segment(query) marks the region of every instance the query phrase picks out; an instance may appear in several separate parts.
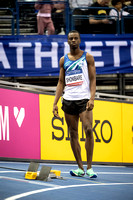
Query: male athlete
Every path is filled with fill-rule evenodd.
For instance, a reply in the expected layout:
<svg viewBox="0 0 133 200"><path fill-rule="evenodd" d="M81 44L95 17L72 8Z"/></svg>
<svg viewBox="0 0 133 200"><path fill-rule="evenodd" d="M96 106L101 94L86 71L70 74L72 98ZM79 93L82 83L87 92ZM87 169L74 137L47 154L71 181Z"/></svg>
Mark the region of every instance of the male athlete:
<svg viewBox="0 0 133 200"><path fill-rule="evenodd" d="M58 112L58 108L57 104L59 99L64 91L62 106L62 110L64 111L65 117L66 122L70 132L70 137L71 147L76 160L78 165L78 170L71 170L70 173L73 176L84 176L85 172L83 166L81 155L81 148L78 139L78 125L79 117L82 123L86 136L85 146L87 157L87 169L86 174L91 178L96 178L97 174L93 171L92 166L92 161L94 141L92 127L92 110L94 106L94 101L96 89L96 76L94 60L93 56L85 52L80 49L80 34L74 30L69 32L68 37L68 43L70 47L70 53L66 54L65 56L61 57L59 64L60 64L60 71L59 80L57 86L56 93L53 106L53 112L54 116L59 117Z"/></svg>

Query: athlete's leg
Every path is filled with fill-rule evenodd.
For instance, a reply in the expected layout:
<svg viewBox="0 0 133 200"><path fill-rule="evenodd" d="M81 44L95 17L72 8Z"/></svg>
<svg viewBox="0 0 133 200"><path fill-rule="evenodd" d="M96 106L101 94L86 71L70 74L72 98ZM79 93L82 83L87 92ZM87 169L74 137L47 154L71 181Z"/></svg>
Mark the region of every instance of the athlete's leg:
<svg viewBox="0 0 133 200"><path fill-rule="evenodd" d="M66 114L65 112L65 118L67 125L69 129L70 135L70 141L72 150L78 165L80 169L84 170L83 167L81 156L81 149L78 139L78 124L79 116L75 115Z"/></svg>
<svg viewBox="0 0 133 200"><path fill-rule="evenodd" d="M85 111L79 114L81 120L83 124L83 127L85 131L86 137L85 145L87 156L87 169L90 169L92 164L93 150L94 145L94 141L92 127L92 120L93 116L92 111Z"/></svg>

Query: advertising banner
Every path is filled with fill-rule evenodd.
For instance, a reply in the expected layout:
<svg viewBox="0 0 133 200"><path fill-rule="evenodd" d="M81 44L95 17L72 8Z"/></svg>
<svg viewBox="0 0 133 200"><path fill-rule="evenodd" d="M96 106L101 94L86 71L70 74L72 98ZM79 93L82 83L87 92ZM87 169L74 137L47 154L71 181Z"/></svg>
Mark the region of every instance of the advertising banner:
<svg viewBox="0 0 133 200"><path fill-rule="evenodd" d="M123 112L122 116L123 132L123 162L126 163L133 163L133 104L123 103L122 104L122 114Z"/></svg>
<svg viewBox="0 0 133 200"><path fill-rule="evenodd" d="M19 77L28 76L59 76L59 61L62 56L69 52L69 47L67 41L67 35L61 35L47 36L45 35L41 36L37 35L35 36L4 36L0 38L0 76L5 77L12 77L21 76ZM81 35L81 43L80 45L81 49L90 53L94 56L96 71L97 74L123 73L133 73L133 34L119 35L92 35L86 34L88 35Z"/></svg>
<svg viewBox="0 0 133 200"><path fill-rule="evenodd" d="M59 117L54 117L52 112L53 106L54 96L46 94L37 94L14 90L0 88L0 157L8 158L31 159L66 161L75 161L70 144L70 134L65 121L64 114L61 108L62 104L60 99L58 103L59 113ZM133 163L133 116L133 103L126 103L103 100L96 99L94 104L93 115L93 124L94 148L93 161L98 162ZM82 160L86 162L85 135L82 124L79 120L79 125L78 129L79 133L79 142L81 146L81 150Z"/></svg>
<svg viewBox="0 0 133 200"><path fill-rule="evenodd" d="M60 118L57 118L53 116L52 110L53 106L54 96L44 95L39 95L40 103L40 115L41 135L41 159L46 160L68 160L73 161L74 159L70 145L70 139L69 134L67 128L67 126L65 122L63 110L62 112L61 107L61 101L59 101L59 114Z"/></svg>
<svg viewBox="0 0 133 200"><path fill-rule="evenodd" d="M94 152L93 161L106 162L122 162L122 136L121 131L122 133L121 114L121 103L103 101L95 100L95 103L93 121L94 145ZM56 118L53 116L52 109L54 98L53 96L44 95L40 95L40 113L41 135L41 159L46 160L56 160L75 161L70 145L70 137L65 120L63 111L61 109L61 100L58 105L59 109L59 118ZM85 134L81 122L79 122L79 141L81 146L81 150L82 156L83 161L86 161L85 138Z"/></svg>
<svg viewBox="0 0 133 200"><path fill-rule="evenodd" d="M123 146L122 129L122 123L121 118L122 114L121 107L121 103L119 102L105 101L99 100L95 100L95 104L93 112L93 119L94 117L93 126L93 130L95 142L94 147L94 161L109 162L122 162L122 150Z"/></svg>
<svg viewBox="0 0 133 200"><path fill-rule="evenodd" d="M40 95L31 93L19 91L4 89L1 88L0 91L0 157L16 158L33 159L40 159L40 127L39 106L39 96Z"/></svg>

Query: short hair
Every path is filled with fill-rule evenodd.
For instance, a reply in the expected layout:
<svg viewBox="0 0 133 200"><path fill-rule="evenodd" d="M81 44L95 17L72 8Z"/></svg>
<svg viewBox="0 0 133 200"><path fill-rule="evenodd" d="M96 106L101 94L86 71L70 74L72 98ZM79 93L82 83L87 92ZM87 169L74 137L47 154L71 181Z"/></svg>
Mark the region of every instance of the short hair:
<svg viewBox="0 0 133 200"><path fill-rule="evenodd" d="M122 4L122 1L120 0L112 0L112 2L111 2L113 6L117 5L117 3L121 2Z"/></svg>
<svg viewBox="0 0 133 200"><path fill-rule="evenodd" d="M68 33L68 37L70 33L78 33L80 39L80 33L76 30L72 30Z"/></svg>

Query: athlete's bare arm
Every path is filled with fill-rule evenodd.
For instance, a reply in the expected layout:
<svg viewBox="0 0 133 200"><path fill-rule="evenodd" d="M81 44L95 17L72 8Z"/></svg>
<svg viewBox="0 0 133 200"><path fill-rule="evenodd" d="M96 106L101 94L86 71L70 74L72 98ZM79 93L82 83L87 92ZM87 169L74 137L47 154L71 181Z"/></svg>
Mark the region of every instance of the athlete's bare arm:
<svg viewBox="0 0 133 200"><path fill-rule="evenodd" d="M93 109L94 105L95 94L96 90L96 73L95 64L93 56L88 53L86 54L86 58L88 65L89 78L90 82L90 90L91 96L89 101L88 101L86 109L88 110L88 111Z"/></svg>
<svg viewBox="0 0 133 200"><path fill-rule="evenodd" d="M59 63L60 67L60 71L59 78L56 90L56 93L53 106L53 112L54 116L59 117L58 112L58 106L57 105L58 101L62 94L65 86L65 73L63 65L64 65L64 56L62 57L61 58Z"/></svg>

